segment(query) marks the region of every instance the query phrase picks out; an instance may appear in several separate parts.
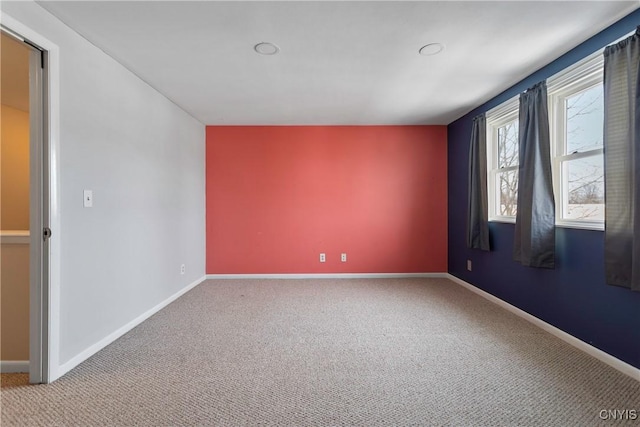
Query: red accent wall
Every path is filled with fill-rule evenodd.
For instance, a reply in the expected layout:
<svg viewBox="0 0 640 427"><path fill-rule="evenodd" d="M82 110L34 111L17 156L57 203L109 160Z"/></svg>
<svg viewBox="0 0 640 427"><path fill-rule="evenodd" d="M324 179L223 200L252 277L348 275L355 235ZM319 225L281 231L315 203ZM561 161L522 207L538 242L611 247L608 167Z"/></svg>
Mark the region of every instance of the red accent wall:
<svg viewBox="0 0 640 427"><path fill-rule="evenodd" d="M206 138L207 274L292 273L378 273L447 272L447 126L207 126ZM326 253L326 263L319 263L320 252ZM347 263L342 263L339 256L347 252Z"/></svg>

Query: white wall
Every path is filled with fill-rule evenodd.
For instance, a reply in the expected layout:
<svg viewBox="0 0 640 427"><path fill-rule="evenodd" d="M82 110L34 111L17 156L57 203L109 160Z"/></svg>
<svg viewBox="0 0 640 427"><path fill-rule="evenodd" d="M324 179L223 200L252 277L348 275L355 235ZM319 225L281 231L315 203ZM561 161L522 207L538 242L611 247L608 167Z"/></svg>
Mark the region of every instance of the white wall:
<svg viewBox="0 0 640 427"><path fill-rule="evenodd" d="M205 127L122 66L33 2L2 2L2 11L56 44L60 53L60 90L59 177L61 229L52 231L60 240L60 323L59 366L74 364L88 355L87 351L149 310L205 275ZM83 189L93 189L93 208L82 208ZM180 275L180 263L186 264L186 275Z"/></svg>

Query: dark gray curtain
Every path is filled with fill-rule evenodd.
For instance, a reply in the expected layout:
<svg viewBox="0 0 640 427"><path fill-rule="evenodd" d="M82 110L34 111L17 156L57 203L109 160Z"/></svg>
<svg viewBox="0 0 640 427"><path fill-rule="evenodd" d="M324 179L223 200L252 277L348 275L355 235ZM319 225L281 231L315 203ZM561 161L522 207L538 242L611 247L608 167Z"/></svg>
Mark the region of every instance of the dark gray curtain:
<svg viewBox="0 0 640 427"><path fill-rule="evenodd" d="M640 41L640 34L637 30L635 35L605 49L604 58L604 154L605 176L605 267L607 284L623 286L640 292L640 113L638 88Z"/></svg>
<svg viewBox="0 0 640 427"><path fill-rule="evenodd" d="M518 195L513 256L515 260L526 266L549 268L554 268L555 254L555 205L553 191L550 151L550 144L546 82L542 81L519 96L519 154Z"/></svg>
<svg viewBox="0 0 640 427"><path fill-rule="evenodd" d="M467 236L467 247L490 251L488 223L487 180L486 133L486 116L483 114L473 119L472 131L469 156L468 195Z"/></svg>

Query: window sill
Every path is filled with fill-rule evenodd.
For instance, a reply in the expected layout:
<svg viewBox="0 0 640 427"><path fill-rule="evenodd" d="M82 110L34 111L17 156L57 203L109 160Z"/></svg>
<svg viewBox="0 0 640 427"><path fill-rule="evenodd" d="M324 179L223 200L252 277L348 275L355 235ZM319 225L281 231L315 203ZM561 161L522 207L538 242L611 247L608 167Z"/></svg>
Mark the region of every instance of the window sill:
<svg viewBox="0 0 640 427"><path fill-rule="evenodd" d="M582 229L586 230L601 231L605 230L604 223L589 223L569 222L563 221L565 222L557 222L555 227L563 228ZM490 223L494 223L515 224L515 219L505 218L493 218L488 220Z"/></svg>
<svg viewBox="0 0 640 427"><path fill-rule="evenodd" d="M557 222L556 227L566 228L581 229L599 231L604 231L605 227L604 228L604 223L590 223L572 222L568 222L564 221L562 222Z"/></svg>
<svg viewBox="0 0 640 427"><path fill-rule="evenodd" d="M489 219L489 222L504 223L511 224L515 224L515 218L509 218L503 217L505 218L493 218Z"/></svg>

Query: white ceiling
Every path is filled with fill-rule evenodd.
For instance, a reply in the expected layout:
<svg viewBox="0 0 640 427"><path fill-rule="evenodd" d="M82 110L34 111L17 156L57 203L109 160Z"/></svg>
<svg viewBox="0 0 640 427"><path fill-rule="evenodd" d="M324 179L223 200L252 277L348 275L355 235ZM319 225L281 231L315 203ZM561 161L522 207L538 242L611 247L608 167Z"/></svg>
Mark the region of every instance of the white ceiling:
<svg viewBox="0 0 640 427"><path fill-rule="evenodd" d="M447 124L494 96L637 8L638 1L487 1L455 2L439 1L387 2L373 1L339 2L149 1L102 2L94 1L42 1L41 5L83 36L109 54L203 123L212 125L389 124ZM253 45L263 41L273 42L281 48L276 56L260 56L253 51ZM422 56L417 53L421 46L434 42L444 43L445 50L437 56Z"/></svg>

